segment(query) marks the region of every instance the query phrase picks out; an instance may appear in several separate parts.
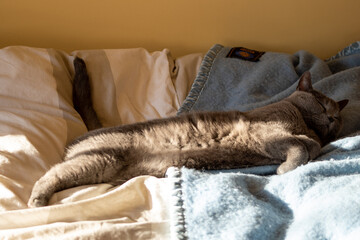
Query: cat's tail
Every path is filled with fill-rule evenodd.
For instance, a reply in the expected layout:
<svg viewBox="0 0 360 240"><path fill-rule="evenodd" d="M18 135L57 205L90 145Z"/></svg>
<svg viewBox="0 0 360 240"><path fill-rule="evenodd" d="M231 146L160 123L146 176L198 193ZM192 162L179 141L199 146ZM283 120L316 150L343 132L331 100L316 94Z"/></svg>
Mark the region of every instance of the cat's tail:
<svg viewBox="0 0 360 240"><path fill-rule="evenodd" d="M73 62L75 69L75 73L73 81L73 102L75 110L79 113L86 125L88 130L92 130L94 129L101 128L102 126L96 113L93 107L93 104L91 96L91 90L89 78L87 71L86 65L83 59L76 57Z"/></svg>

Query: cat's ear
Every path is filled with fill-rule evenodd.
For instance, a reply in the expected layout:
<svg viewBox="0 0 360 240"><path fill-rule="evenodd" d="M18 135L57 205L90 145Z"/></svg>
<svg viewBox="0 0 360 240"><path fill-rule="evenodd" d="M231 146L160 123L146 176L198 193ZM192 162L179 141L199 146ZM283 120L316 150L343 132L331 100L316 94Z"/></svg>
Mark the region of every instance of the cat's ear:
<svg viewBox="0 0 360 240"><path fill-rule="evenodd" d="M342 100L338 102L337 101L340 110L338 111L340 111L348 104L349 100L347 99L343 99L345 100Z"/></svg>
<svg viewBox="0 0 360 240"><path fill-rule="evenodd" d="M300 78L297 88L297 90L301 91L305 91L307 92L313 89L312 87L311 78L311 73L308 71L304 73Z"/></svg>

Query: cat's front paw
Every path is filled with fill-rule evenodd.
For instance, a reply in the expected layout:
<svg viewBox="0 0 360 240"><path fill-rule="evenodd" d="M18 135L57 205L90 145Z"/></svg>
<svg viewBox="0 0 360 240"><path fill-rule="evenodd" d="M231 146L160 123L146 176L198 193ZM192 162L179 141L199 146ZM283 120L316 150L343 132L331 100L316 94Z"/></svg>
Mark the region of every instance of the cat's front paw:
<svg viewBox="0 0 360 240"><path fill-rule="evenodd" d="M284 162L277 168L276 173L279 175L281 175L294 169L298 166L293 164L292 164L288 162Z"/></svg>
<svg viewBox="0 0 360 240"><path fill-rule="evenodd" d="M281 175L287 172L287 170L283 168L280 167L282 166L279 166L276 171L277 175Z"/></svg>

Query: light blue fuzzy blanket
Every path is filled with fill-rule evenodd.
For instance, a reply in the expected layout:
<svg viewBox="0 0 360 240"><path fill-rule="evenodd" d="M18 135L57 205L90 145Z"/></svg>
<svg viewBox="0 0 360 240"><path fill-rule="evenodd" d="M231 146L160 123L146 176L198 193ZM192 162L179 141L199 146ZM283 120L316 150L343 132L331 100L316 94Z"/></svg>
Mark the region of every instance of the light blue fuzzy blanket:
<svg viewBox="0 0 360 240"><path fill-rule="evenodd" d="M257 63L236 59L229 59L225 56L230 49L217 45L212 48L204 59L200 72L187 99L179 113L198 110L219 110L238 109L244 111L279 100L289 95L295 89L297 80L304 71L311 70L314 80L314 87L337 100L347 98L351 101L343 111L345 125L342 134L343 138L329 144L322 149L321 154L315 161L280 176L274 174L277 166L267 166L227 171L200 171L184 168L180 169L170 168L167 174L173 185L173 194L170 208L172 213L171 228L173 239L342 239L357 239L360 235L360 66L360 52L359 43L355 43L328 61L321 60L309 53L301 51L293 55L278 53L265 53Z"/></svg>

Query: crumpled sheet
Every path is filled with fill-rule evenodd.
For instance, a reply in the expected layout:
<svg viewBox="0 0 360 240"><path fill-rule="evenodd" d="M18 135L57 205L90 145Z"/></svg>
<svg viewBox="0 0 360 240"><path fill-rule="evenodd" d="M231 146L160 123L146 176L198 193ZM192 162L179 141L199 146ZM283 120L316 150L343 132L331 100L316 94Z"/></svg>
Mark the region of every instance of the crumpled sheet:
<svg viewBox="0 0 360 240"><path fill-rule="evenodd" d="M165 179L159 179L147 176L140 176L129 181L122 185L117 187L107 184L100 184L96 185L79 187L63 191L55 194L50 201L51 206L39 208L8 211L0 213L0 238L13 239L26 239L30 238L39 239L71 239L75 238L80 239L167 239L169 232L168 219L169 219L166 205L168 201L168 185Z"/></svg>
<svg viewBox="0 0 360 240"><path fill-rule="evenodd" d="M74 110L72 102L72 77L74 73L72 62L74 56L81 56L88 66L93 92L93 102L103 124L109 126L175 115L193 81L202 58L202 54L191 54L174 60L168 49L151 53L142 48L134 49L92 50L76 51L70 54L58 50L16 46L0 49L0 239L168 239L167 180L146 176L135 178L120 186L114 187L108 184L102 184L78 187L56 193L52 198L48 207L29 209L27 203L34 183L53 165L62 161L62 155L66 144L76 137L86 132L86 128L78 113Z"/></svg>

